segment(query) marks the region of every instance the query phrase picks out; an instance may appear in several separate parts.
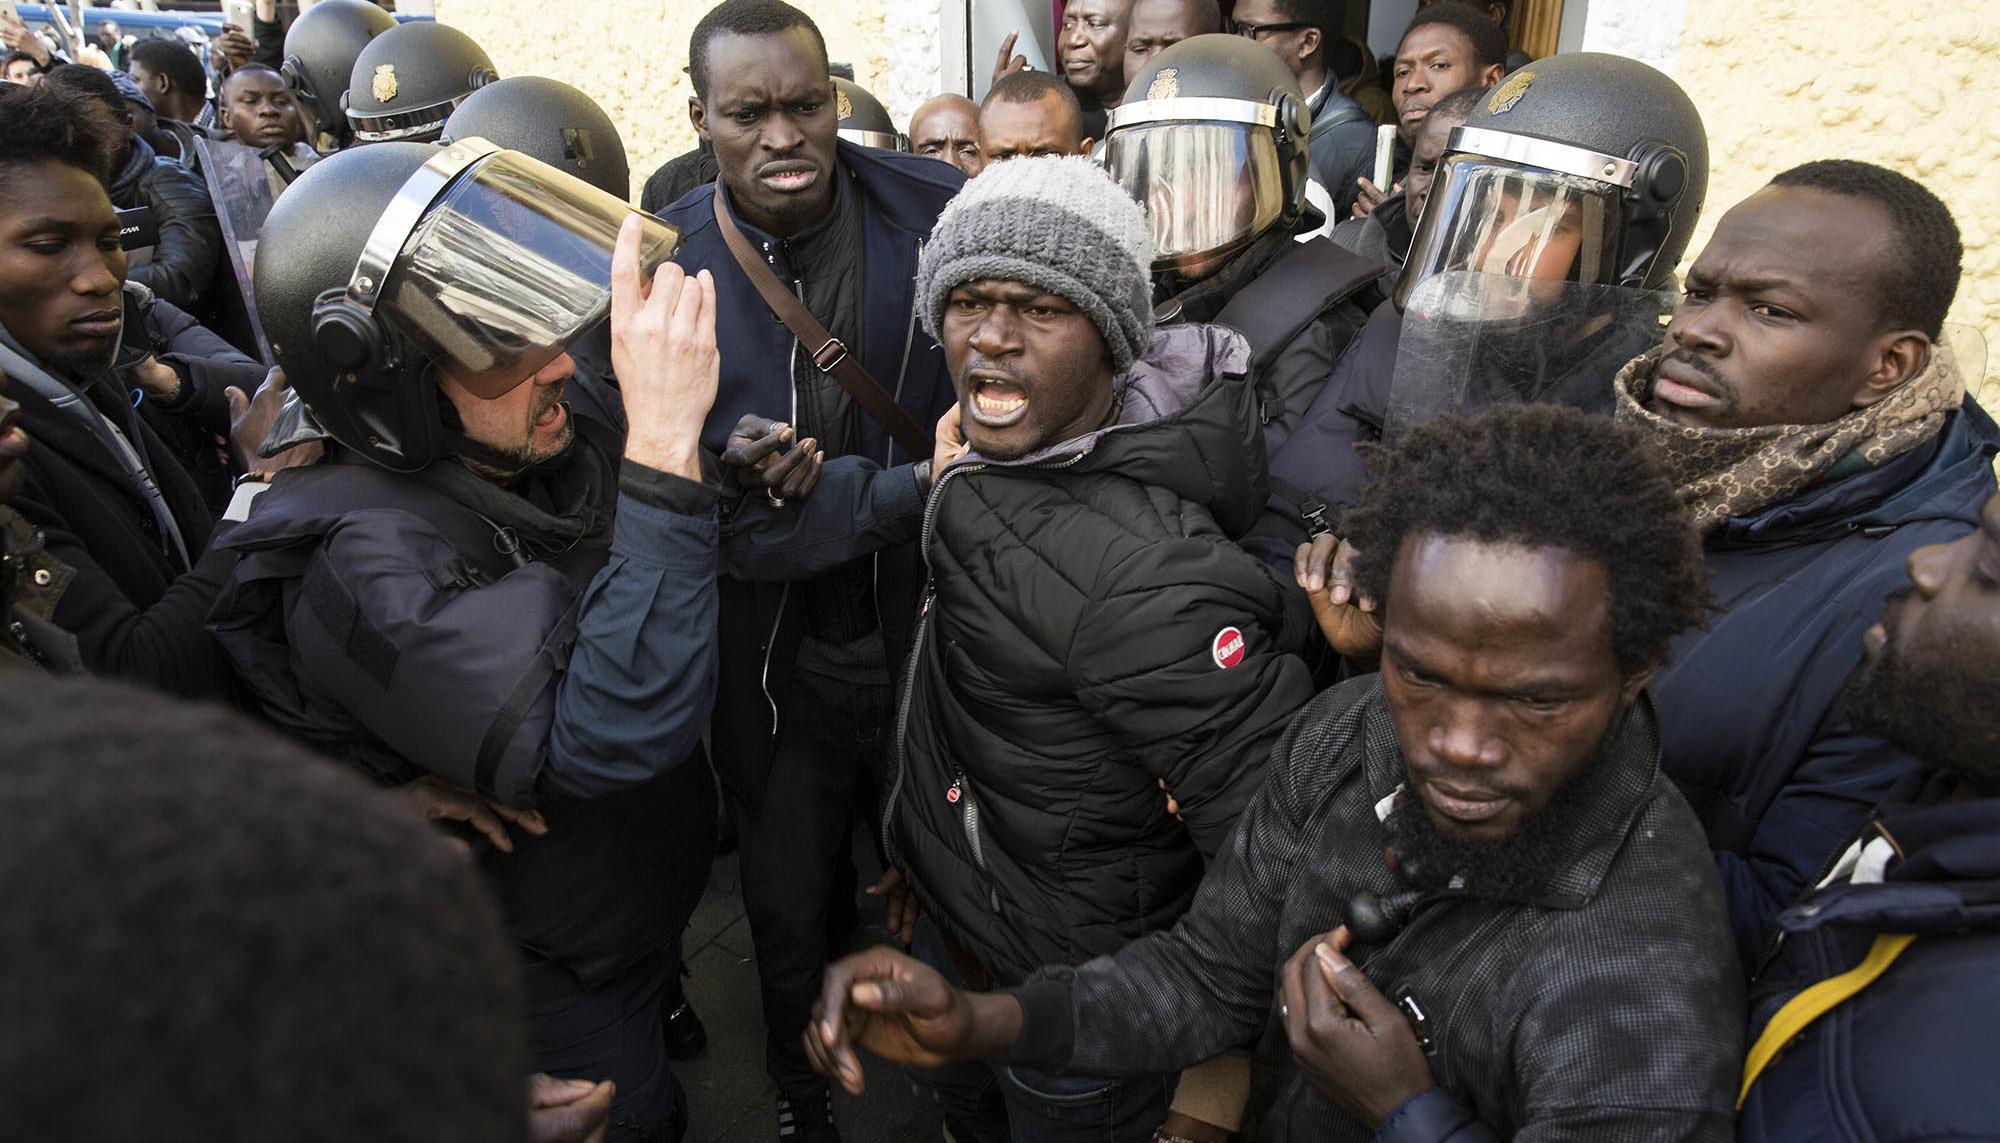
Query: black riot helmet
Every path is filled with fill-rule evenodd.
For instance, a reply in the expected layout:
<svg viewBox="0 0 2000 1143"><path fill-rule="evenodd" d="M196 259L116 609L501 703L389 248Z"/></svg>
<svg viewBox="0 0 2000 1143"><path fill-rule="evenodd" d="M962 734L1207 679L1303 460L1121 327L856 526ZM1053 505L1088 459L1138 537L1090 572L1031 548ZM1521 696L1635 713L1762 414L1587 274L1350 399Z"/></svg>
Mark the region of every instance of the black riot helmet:
<svg viewBox="0 0 2000 1143"><path fill-rule="evenodd" d="M607 114L584 93L562 82L541 77L521 76L494 81L466 98L445 122L441 143L478 136L506 149L521 152L567 172L622 200L630 196L630 176L624 144Z"/></svg>
<svg viewBox="0 0 2000 1143"><path fill-rule="evenodd" d="M838 136L858 145L898 151L909 150L907 141L897 130L886 108L873 94L853 81L834 75L832 81L835 93Z"/></svg>
<svg viewBox="0 0 2000 1143"><path fill-rule="evenodd" d="M435 141L449 115L468 96L499 77L487 53L463 31L433 21L400 24L372 40L356 59L349 86L346 113L356 139L363 144L390 141Z"/></svg>
<svg viewBox="0 0 2000 1143"><path fill-rule="evenodd" d="M1187 279L1202 278L1277 225L1291 226L1303 212L1309 168L1308 139L1310 116L1296 79L1272 51L1244 37L1211 33L1181 40L1152 57L1133 79L1124 102L1110 113L1100 156L1114 179L1146 208L1155 245L1154 275L1175 274Z"/></svg>
<svg viewBox="0 0 2000 1143"><path fill-rule="evenodd" d="M343 137L348 133L343 104L356 59L368 42L396 25L395 18L371 0L324 0L300 13L285 35L281 72L313 131Z"/></svg>
<svg viewBox="0 0 2000 1143"><path fill-rule="evenodd" d="M609 311L611 258L619 226L635 211L627 203L538 160L474 137L445 147L388 142L338 153L309 168L276 202L261 232L255 291L273 354L318 424L337 441L385 469L415 472L447 453L489 460L494 454L456 432L433 376L442 371L478 398L495 399L528 380ZM644 272L673 255L679 233L656 218L640 213Z"/></svg>
<svg viewBox="0 0 2000 1143"><path fill-rule="evenodd" d="M1702 119L1690 98L1666 75L1638 61L1607 54L1577 52L1530 63L1495 86L1453 134L1433 182L1398 290L1397 305L1406 306L1413 290L1430 276L1461 271L1526 279L1564 278L1581 285L1656 289L1669 285L1699 218L1708 183L1708 148Z"/></svg>

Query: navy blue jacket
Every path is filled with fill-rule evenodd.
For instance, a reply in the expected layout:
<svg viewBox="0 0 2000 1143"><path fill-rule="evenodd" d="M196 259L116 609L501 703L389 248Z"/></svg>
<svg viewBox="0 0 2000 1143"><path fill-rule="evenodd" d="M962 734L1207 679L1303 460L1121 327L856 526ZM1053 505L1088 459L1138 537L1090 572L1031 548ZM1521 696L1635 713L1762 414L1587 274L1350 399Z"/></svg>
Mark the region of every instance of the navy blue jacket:
<svg viewBox="0 0 2000 1143"><path fill-rule="evenodd" d="M1787 936L1776 962L1753 994L1752 1025L1757 1032L1798 990L1859 964L1878 933L1913 933L1917 937L1878 980L1810 1025L1757 1080L1738 1119L1741 1143L1814 1140L1867 1141L1992 1139L2000 1132L2000 1081L1994 1065L1993 1030L2000 1017L2000 800L1981 800L1889 813L1877 827L1902 849L1879 883L1833 885L1779 918Z"/></svg>
<svg viewBox="0 0 2000 1143"><path fill-rule="evenodd" d="M1705 553L1722 613L1678 640L1653 687L1663 718L1663 770L1678 784L1708 832L1728 893L1732 926L1747 975L1755 970L1781 911L1813 884L1864 823L1871 811L1920 769L1917 761L1879 738L1857 734L1840 724L1834 700L1862 654L1862 634L1881 618L1885 597L1907 583L1906 559L1918 547L1955 539L1976 526L1980 506L1996 491L1992 464L2000 433L1990 418L1969 396L1934 440L1877 468L1826 483L1753 515L1730 520L1707 539Z"/></svg>
<svg viewBox="0 0 2000 1143"><path fill-rule="evenodd" d="M865 301L857 356L867 370L921 426L931 426L956 400L941 348L923 330L917 310L914 281L919 253L943 207L963 184L963 176L947 163L840 143L837 163L854 176L864 227ZM737 796L753 804L759 801L788 688L790 663L802 632L797 600L782 583L751 583L725 575L720 582L720 676L712 739L719 775ZM681 229L685 241L676 259L689 273L709 268L717 284L717 340L724 348L718 395L701 439L705 450L719 455L737 419L748 412L795 422L792 334L769 310L730 253L716 227L712 184L694 189L664 211L661 217ZM915 545L904 541L876 555L875 600L893 664L899 662L909 647L923 572ZM887 468L929 458L904 456L881 427L860 414L861 456ZM782 245L737 217L747 239L769 248L779 280L791 281Z"/></svg>

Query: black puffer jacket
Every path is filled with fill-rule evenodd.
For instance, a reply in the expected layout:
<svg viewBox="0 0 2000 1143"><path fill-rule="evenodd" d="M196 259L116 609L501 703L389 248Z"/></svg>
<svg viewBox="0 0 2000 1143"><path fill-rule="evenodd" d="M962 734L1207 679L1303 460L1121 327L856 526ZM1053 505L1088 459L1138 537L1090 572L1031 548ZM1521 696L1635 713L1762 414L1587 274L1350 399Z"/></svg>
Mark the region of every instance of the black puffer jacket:
<svg viewBox="0 0 2000 1143"><path fill-rule="evenodd" d="M1373 1130L1327 1099L1294 1067L1276 1019L1279 967L1309 939L1336 926L1351 895L1404 890L1384 861L1386 803L1407 781L1407 766L1379 676L1366 676L1322 693L1300 714L1276 749L1266 779L1179 925L1081 968L1053 967L1022 988L1023 1031L1008 1062L1092 1077L1171 1073L1267 1033L1279 1092L1252 1138L1275 1143L1727 1143L1742 1054L1743 989L1730 946L1720 884L1696 821L1659 769L1660 727L1649 699L1635 704L1579 787L1547 874L1512 895L1448 889L1422 895L1403 927L1385 944L1348 950L1380 993L1421 1018L1436 1087L1411 1098Z"/></svg>
<svg viewBox="0 0 2000 1143"><path fill-rule="evenodd" d="M932 580L903 697L898 773L885 812L892 852L935 918L1002 981L1017 980L1042 963L1078 963L1173 922L1191 900L1204 866L1258 785L1264 763L1290 715L1311 695L1307 669L1295 655L1311 623L1297 595L1231 541L1253 522L1263 502L1263 456L1242 336L1217 326L1179 326L1157 332L1149 354L1119 381L1122 404L1112 426L1008 463L970 458L941 474L927 510L924 544ZM1167 813L1160 781L1178 798L1185 824Z"/></svg>
<svg viewBox="0 0 2000 1143"><path fill-rule="evenodd" d="M198 316L203 314L207 298L224 263L224 241L209 192L201 178L176 161L158 156L150 145L134 135L128 157L109 187L113 204L121 209L151 207L160 238L145 262L129 267L127 279L146 286L157 296Z"/></svg>

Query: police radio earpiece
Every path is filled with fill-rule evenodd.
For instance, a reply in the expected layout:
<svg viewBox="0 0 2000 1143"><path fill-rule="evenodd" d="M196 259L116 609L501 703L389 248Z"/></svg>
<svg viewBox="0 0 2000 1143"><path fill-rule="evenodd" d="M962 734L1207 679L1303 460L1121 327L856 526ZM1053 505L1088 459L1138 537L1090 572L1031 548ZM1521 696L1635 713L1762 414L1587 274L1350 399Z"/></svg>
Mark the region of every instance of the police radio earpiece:
<svg viewBox="0 0 2000 1143"><path fill-rule="evenodd" d="M315 347L321 359L330 368L341 373L365 373L378 371L387 361L384 331L371 311L353 301L343 287L325 291L316 298L312 313L312 330Z"/></svg>
<svg viewBox="0 0 2000 1143"><path fill-rule="evenodd" d="M1619 285L1641 288L1653 271L1661 247L1673 227L1674 217L1689 181L1689 162L1683 150L1663 141L1650 139L1636 143L1627 156L1636 166L1632 184L1624 197L1630 209L1623 240L1626 248L1622 253L1625 264L1620 267Z"/></svg>
<svg viewBox="0 0 2000 1143"><path fill-rule="evenodd" d="M1310 124L1303 103L1288 92L1279 91L1272 94L1271 101L1276 107L1276 125L1273 130L1279 158L1279 168L1285 181L1286 219L1294 219L1299 211L1292 204L1304 204L1303 186L1291 186L1294 175L1293 158L1309 146ZM1310 166L1308 162L1306 178L1310 179Z"/></svg>

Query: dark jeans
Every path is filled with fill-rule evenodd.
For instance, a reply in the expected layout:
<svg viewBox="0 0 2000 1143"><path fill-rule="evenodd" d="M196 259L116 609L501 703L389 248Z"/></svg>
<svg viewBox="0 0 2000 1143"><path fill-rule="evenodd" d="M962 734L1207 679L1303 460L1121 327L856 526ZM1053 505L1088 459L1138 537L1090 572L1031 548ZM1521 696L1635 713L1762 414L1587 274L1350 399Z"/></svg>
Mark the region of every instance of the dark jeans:
<svg viewBox="0 0 2000 1143"><path fill-rule="evenodd" d="M677 1124L684 1123L685 1111L677 1107L681 1096L668 1064L660 999L680 970L678 956L662 953L596 988L532 1005L527 1020L534 1066L560 1078L615 1081L616 1089L607 1143L674 1143L679 1138Z"/></svg>
<svg viewBox="0 0 2000 1143"><path fill-rule="evenodd" d="M909 1079L939 1103L953 1137L961 1143L1148 1143L1166 1117L1175 1076L1115 1080L1083 1076L1051 1075L1016 1066L961 1062L934 1069L908 1069ZM940 934L928 918L920 919L911 952L914 956L940 971L954 986L963 987L963 979L946 952Z"/></svg>
<svg viewBox="0 0 2000 1143"><path fill-rule="evenodd" d="M767 1035L766 1067L782 1092L797 1093L813 1091L826 1083L810 1069L801 1040L826 965L856 928L855 875L849 844L858 806L866 806L894 718L893 692L890 687L856 685L801 671L794 674L761 806L734 805L740 844L741 885L758 970Z"/></svg>

